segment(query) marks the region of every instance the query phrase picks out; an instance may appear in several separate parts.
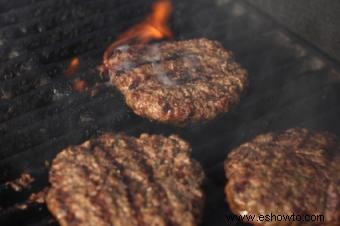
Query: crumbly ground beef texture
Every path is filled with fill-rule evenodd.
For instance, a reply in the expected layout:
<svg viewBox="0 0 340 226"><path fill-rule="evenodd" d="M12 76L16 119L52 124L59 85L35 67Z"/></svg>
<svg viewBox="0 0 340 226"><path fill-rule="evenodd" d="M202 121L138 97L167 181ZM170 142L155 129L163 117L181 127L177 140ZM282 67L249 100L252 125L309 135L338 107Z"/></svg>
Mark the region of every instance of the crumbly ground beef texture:
<svg viewBox="0 0 340 226"><path fill-rule="evenodd" d="M213 119L220 114L228 112L238 103L247 86L248 78L247 72L235 61L232 53L224 48L220 43L206 39L195 39L193 40L167 42L156 44L151 44L144 47L130 47L124 46L116 49L110 58L104 60L104 67L108 72L111 81L122 93L125 97L127 105L132 108L135 113L141 116L158 122L177 124L185 124L206 121Z"/></svg>
<svg viewBox="0 0 340 226"><path fill-rule="evenodd" d="M161 226L177 225L182 226L193 226L199 224L203 205L203 194L201 187L204 177L203 171L198 163L190 158L191 147L184 141L176 136L165 137L161 136L144 134L137 138L121 135L107 134L95 139L90 140L78 146L73 146L65 149L56 157L51 166L49 178L51 185L47 198L48 208L62 226L138 226L142 225Z"/></svg>
<svg viewBox="0 0 340 226"><path fill-rule="evenodd" d="M225 163L225 170L228 181L225 191L229 205L233 212L237 214L273 215L298 215L302 216L323 215L325 221L280 221L249 222L256 225L270 226L274 225L287 226L320 226L340 226L340 143L338 138L331 134L323 132L312 132L305 129L290 129L284 132L267 134L258 136L253 140L240 146L231 152Z"/></svg>

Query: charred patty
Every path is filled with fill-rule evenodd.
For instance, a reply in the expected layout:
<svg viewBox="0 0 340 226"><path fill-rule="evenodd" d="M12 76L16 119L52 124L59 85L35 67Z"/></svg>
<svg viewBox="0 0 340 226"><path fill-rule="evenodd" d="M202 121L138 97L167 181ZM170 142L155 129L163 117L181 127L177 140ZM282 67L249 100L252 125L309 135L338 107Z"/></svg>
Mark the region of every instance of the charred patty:
<svg viewBox="0 0 340 226"><path fill-rule="evenodd" d="M225 164L225 170L228 181L225 190L230 209L236 214L247 214L268 216L267 220L249 222L256 225L264 225L297 226L301 225L310 226L340 226L340 142L335 136L324 132L311 132L305 129L290 129L281 133L271 133L258 136L253 140L240 146L231 152ZM295 221L287 221L273 218L273 215L296 215ZM314 214L314 221L308 220Z"/></svg>
<svg viewBox="0 0 340 226"><path fill-rule="evenodd" d="M88 141L78 146L69 147L61 152L52 163L49 178L51 185L47 198L47 204L49 209L62 226L135 226L139 225L162 226L176 225L187 226L197 225L200 221L203 204L203 196L201 187L204 176L200 165L190 158L191 149L187 143L176 136L165 137L161 136L153 136L144 134L137 138L130 137L123 135L106 135Z"/></svg>
<svg viewBox="0 0 340 226"><path fill-rule="evenodd" d="M235 61L231 52L224 49L222 45L218 42L205 39L196 39L186 41L168 42L157 44L152 44L141 48L124 46L116 49L110 58L104 61L104 67L108 70L111 81L124 95L127 103L134 111L138 115L157 121L169 123L180 124L191 123L213 119L219 114L230 111L233 106L239 103L241 96L245 90L247 83L247 72Z"/></svg>

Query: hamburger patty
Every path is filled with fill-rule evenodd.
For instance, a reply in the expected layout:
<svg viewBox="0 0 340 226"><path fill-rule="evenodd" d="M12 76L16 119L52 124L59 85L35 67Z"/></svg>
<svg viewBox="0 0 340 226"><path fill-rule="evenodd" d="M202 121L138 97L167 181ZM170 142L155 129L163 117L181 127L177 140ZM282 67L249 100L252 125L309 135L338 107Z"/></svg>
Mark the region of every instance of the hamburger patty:
<svg viewBox="0 0 340 226"><path fill-rule="evenodd" d="M47 204L49 209L62 226L124 226L147 225L155 226L176 225L191 226L199 223L203 206L203 196L201 188L204 176L203 172L199 164L190 158L191 149L186 142L174 135L167 138L162 136L153 136L144 134L137 138L130 137L123 135L113 135L109 134L88 141L78 146L69 147L61 152L55 159L52 164L49 177L51 188L47 197Z"/></svg>
<svg viewBox="0 0 340 226"><path fill-rule="evenodd" d="M316 221L279 221L274 218L270 221L249 222L256 225L269 225L292 226L307 225L340 226L340 142L335 136L324 132L312 132L305 129L290 129L281 133L271 133L258 136L253 140L240 146L230 153L225 163L225 170L228 181L225 190L230 209L236 214L252 214L257 216L261 215L300 215L302 218L307 215L324 215L324 222L320 219Z"/></svg>
<svg viewBox="0 0 340 226"><path fill-rule="evenodd" d="M191 123L213 119L219 114L230 111L233 106L239 103L240 98L246 87L247 83L247 72L238 64L234 61L232 53L224 49L222 45L218 42L205 39L195 39L186 41L168 42L157 44L152 44L142 48L132 47L123 47L117 48L109 59L104 60L104 66L108 71L111 82L122 92L125 97L127 103L134 111L138 115L157 121L178 124Z"/></svg>

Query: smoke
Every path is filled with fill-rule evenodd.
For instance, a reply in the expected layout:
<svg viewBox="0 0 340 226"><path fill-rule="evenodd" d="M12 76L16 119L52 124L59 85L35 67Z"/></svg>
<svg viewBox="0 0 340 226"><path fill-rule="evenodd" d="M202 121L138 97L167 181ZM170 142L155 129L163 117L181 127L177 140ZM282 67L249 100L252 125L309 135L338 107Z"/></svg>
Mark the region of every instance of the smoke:
<svg viewBox="0 0 340 226"><path fill-rule="evenodd" d="M156 75L158 80L164 85L167 86L171 86L176 85L176 82L172 81L169 77L167 73L162 66L160 62L162 62L162 56L158 45L155 46L150 48L149 49L150 54L152 57L152 63L151 63L153 70L154 74Z"/></svg>

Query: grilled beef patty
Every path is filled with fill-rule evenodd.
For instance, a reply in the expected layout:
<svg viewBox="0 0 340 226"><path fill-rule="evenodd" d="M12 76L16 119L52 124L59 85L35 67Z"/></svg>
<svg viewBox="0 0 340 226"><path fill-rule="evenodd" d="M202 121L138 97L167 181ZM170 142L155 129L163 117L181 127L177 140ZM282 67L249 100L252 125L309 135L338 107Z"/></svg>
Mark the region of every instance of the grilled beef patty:
<svg viewBox="0 0 340 226"><path fill-rule="evenodd" d="M263 225L298 226L302 225L309 226L340 226L340 141L332 134L321 132L311 132L305 129L291 129L281 133L271 133L258 136L253 140L240 146L231 152L225 164L225 170L228 181L225 190L230 209L236 214L253 214L257 216L261 215L301 215L302 219L307 215L324 215L324 223L320 217L318 221L280 221L273 218L269 221L249 222L256 225Z"/></svg>
<svg viewBox="0 0 340 226"><path fill-rule="evenodd" d="M185 41L169 42L149 45L142 48L124 46L116 49L110 58L104 61L104 67L109 71L109 75L112 82L124 95L127 103L134 111L138 115L154 120L162 122L178 124L191 123L213 119L219 114L230 111L233 106L239 103L241 95L245 90L247 83L247 72L238 64L234 61L232 53L224 49L222 45L218 42L205 39L197 39Z"/></svg>
<svg viewBox="0 0 340 226"><path fill-rule="evenodd" d="M203 203L203 196L201 187L204 176L203 172L199 164L190 158L191 149L187 143L176 136L165 137L161 136L153 136L144 134L137 138L130 137L123 135L106 135L88 141L78 146L69 147L60 153L53 162L50 172L49 180L52 185L47 198L47 204L49 209L62 226L128 226L143 225L158 226L179 225L188 226L197 225L200 220Z"/></svg>

